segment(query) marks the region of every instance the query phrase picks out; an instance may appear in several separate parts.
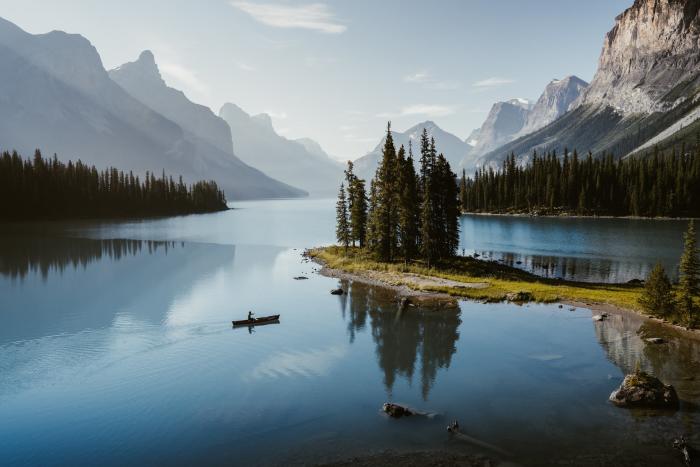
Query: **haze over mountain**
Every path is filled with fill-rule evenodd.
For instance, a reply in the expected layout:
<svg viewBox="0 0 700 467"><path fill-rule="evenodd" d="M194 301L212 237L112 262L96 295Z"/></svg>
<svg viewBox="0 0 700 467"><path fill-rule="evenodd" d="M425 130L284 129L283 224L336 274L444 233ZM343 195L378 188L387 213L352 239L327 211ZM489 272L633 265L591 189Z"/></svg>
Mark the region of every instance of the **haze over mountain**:
<svg viewBox="0 0 700 467"><path fill-rule="evenodd" d="M164 170L171 175L182 175L185 180L215 179L231 199L290 196L304 195L302 191L272 179L211 144L190 135L188 131L131 95L109 77L96 50L89 41L80 35L55 31L45 34L33 35L0 18L0 139L4 149L16 149L27 158L37 147L47 155L57 154L62 160L79 159L102 168L112 166L142 174L149 171L159 174Z"/></svg>
<svg viewBox="0 0 700 467"><path fill-rule="evenodd" d="M434 122L429 120L415 125L403 132L392 131L392 137L397 150L403 145L408 155L409 142L412 143L414 161L417 169L420 156L420 140L423 129L427 130L429 136L435 139L438 153L443 153L454 172L460 172L464 157L472 150L472 146L455 135L443 130ZM372 151L354 161L356 174L361 178L369 180L373 177L382 154L382 150L386 140L385 135Z"/></svg>
<svg viewBox="0 0 700 467"><path fill-rule="evenodd" d="M270 115L262 114L251 116L235 104L225 103L218 114L229 125L233 139L233 146L236 153L243 161L284 182L301 188L316 196L335 195L343 175L342 165L330 158L317 143L310 139L290 140L276 133Z"/></svg>
<svg viewBox="0 0 700 467"><path fill-rule="evenodd" d="M635 151L647 141L670 128L669 134L673 134L673 127L693 113L698 113L698 91L700 84L700 3L696 0L635 0L633 5L616 18L616 25L606 34L596 73L591 83L571 106L568 113L541 129L494 150L481 158L481 163L497 165L507 154L514 153L524 161L534 149L540 152L554 150L561 154L564 148L577 149L581 154L590 151L596 154L610 152L619 157Z"/></svg>

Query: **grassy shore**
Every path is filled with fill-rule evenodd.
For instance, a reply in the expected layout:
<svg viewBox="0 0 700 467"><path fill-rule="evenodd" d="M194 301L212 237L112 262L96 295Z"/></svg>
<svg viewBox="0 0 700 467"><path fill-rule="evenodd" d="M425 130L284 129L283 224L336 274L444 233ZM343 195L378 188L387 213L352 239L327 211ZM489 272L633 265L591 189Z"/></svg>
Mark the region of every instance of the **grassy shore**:
<svg viewBox="0 0 700 467"><path fill-rule="evenodd" d="M414 289L429 292L445 293L453 296L492 302L507 300L510 294L518 294L522 297L529 296L531 301L549 303L558 301L605 304L638 312L642 311L638 303L638 299L643 289L640 285L626 284L608 284L577 282L543 278L518 269L496 263L468 257L458 257L443 264L438 267L428 268L422 262L402 263L384 263L375 261L364 251L358 248L349 248L346 252L342 247L333 246L308 250L308 255L326 267L358 275L369 274L374 278L391 285L402 285ZM415 280L418 278L435 278L444 280Z"/></svg>

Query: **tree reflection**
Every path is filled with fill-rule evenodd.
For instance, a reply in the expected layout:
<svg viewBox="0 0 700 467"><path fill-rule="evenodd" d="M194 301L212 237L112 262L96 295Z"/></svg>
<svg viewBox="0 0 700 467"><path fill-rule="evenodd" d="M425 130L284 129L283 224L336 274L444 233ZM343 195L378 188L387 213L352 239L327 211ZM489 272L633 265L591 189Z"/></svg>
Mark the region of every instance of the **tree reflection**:
<svg viewBox="0 0 700 467"><path fill-rule="evenodd" d="M448 368L456 351L456 342L459 337L458 329L460 321L458 308L438 310L420 307L403 308L397 301L393 291L355 282L348 286L344 285L345 290L349 290L348 323L348 332L350 343L354 342L357 333L362 332L366 327L369 316L372 337L376 345L376 352L378 363L384 374L384 382L387 392L391 393L398 377L405 377L411 385L419 361L422 396L426 401L435 382L438 370Z"/></svg>
<svg viewBox="0 0 700 467"><path fill-rule="evenodd" d="M646 371L661 379L664 383L673 385L677 390L681 398L686 401L700 402L700 387L697 378L700 373L700 340L686 335L682 332L666 325L628 314L623 315L613 314L607 321L594 323L596 335L609 360L621 369L623 373L630 373L635 370L637 363ZM658 337L666 342L662 344L649 343L646 338Z"/></svg>
<svg viewBox="0 0 700 467"><path fill-rule="evenodd" d="M47 278L49 272L54 271L61 273L68 268L74 268L85 267L92 262L107 258L118 260L126 256L135 256L146 251L151 254L162 249L166 252L176 246L176 242L115 239L89 239L62 237L23 236L13 236L9 237L0 237L0 275L9 277L23 279L31 272L39 272L43 279Z"/></svg>

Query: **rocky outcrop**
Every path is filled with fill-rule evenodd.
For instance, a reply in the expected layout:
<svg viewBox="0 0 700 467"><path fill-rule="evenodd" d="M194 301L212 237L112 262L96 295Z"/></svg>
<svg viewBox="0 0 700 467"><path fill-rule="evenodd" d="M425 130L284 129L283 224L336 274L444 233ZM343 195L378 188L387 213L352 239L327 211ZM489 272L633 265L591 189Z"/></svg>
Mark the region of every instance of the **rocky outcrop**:
<svg viewBox="0 0 700 467"><path fill-rule="evenodd" d="M647 113L669 110L688 95L683 90L697 85L700 65L700 19L698 15L700 0L635 0L633 5L616 18L616 23L612 30L606 35L597 71L590 85L575 105L591 104L611 106L624 114L635 113Z"/></svg>
<svg viewBox="0 0 700 467"><path fill-rule="evenodd" d="M526 122L518 136L529 134L549 124L567 112L572 104L578 99L582 92L589 84L575 76L568 76L562 79L554 79L547 85L544 91L532 108L528 114Z"/></svg>
<svg viewBox="0 0 700 467"><path fill-rule="evenodd" d="M533 152L555 151L561 155L565 148L584 154L589 151L597 156L605 152L620 157L645 147L643 144L670 127L669 134L674 134L673 127L683 127L683 119L695 111L700 101L700 56L697 52L700 48L700 0L636 0L633 5L619 16L613 29L606 35L597 71L591 83L563 116L537 131L523 136L480 157L479 165L499 167L503 158L512 153L525 163Z"/></svg>
<svg viewBox="0 0 700 467"><path fill-rule="evenodd" d="M609 400L614 404L620 407L625 407L632 408L636 407L643 408L674 408L678 407L679 403L678 397L673 386L663 384L660 380L642 371L638 371L625 377L620 387L611 394Z"/></svg>
<svg viewBox="0 0 700 467"><path fill-rule="evenodd" d="M472 151L477 154L483 154L504 144L512 140L518 134L519 134L525 125L529 114L532 108L530 101L523 99L513 99L503 102L498 102L493 105L486 119L479 130L478 135L477 142Z"/></svg>

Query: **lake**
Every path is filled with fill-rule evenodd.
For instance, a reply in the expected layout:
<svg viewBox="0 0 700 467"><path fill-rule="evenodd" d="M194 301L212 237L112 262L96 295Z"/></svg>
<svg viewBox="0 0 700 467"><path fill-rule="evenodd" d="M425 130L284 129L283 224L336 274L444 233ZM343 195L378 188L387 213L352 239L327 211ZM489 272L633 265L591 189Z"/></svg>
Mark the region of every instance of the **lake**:
<svg viewBox="0 0 700 467"><path fill-rule="evenodd" d="M412 309L400 315L395 299L388 290L344 282L350 294L339 297L328 293L339 281L316 274L317 265L302 261L303 248L334 242L334 200L291 200L233 203L236 209L221 213L141 221L26 224L3 225L0 233L0 465L121 465L136 464L289 465L327 462L381 451L440 450L500 458L526 465L566 462L619 465L683 465L669 443L682 432L700 442L700 343L634 315L614 314L607 322L592 322L590 310L548 305L485 304L463 301L457 310ZM477 254L547 275L598 281L625 281L643 275L657 259L673 269L681 250L685 222L618 219L547 219L465 216L461 221L463 254ZM683 403L677 412L643 413L614 408L606 399L637 364L677 387ZM379 413L383 401L401 402L436 416L392 420ZM231 327L231 319L243 319L249 309L260 316L281 313L280 323L252 329ZM505 455L448 436L444 426L458 418L464 432L509 454ZM668 345L647 345L638 333L666 337Z"/></svg>

